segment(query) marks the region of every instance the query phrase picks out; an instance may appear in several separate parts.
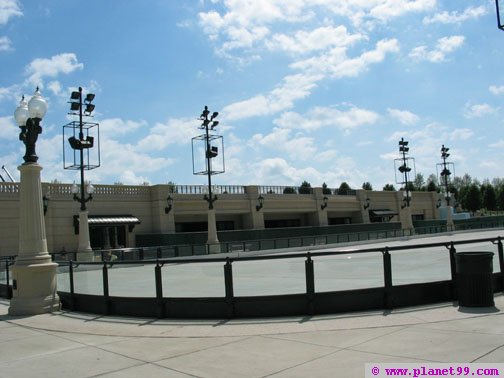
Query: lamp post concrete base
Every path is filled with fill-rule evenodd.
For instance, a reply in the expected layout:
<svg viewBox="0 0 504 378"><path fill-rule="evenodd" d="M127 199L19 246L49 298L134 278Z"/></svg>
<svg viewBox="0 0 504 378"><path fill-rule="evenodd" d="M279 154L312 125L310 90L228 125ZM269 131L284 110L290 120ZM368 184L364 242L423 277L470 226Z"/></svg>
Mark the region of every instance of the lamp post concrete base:
<svg viewBox="0 0 504 378"><path fill-rule="evenodd" d="M405 236L410 236L415 234L415 232L413 224L411 212L411 208L408 206L402 209L401 208L400 214L401 228Z"/></svg>
<svg viewBox="0 0 504 378"><path fill-rule="evenodd" d="M34 315L54 311L60 309L60 303L56 288L57 281L56 276L56 271L58 264L52 262L48 252L43 211L42 192L40 177L41 166L35 163L26 163L18 167L21 175L20 186L19 252L12 270L13 288L13 294L8 311L9 315Z"/></svg>
<svg viewBox="0 0 504 378"><path fill-rule="evenodd" d="M447 206L447 210L446 208L447 214L446 212L447 220L446 224L447 228L447 231L450 232L455 230L455 226L454 224L452 212L453 210L452 206Z"/></svg>
<svg viewBox="0 0 504 378"><path fill-rule="evenodd" d="M88 218L88 214L87 210L79 211L79 244L76 257L77 261L88 262L94 262L94 254L90 244L89 225Z"/></svg>
<svg viewBox="0 0 504 378"><path fill-rule="evenodd" d="M220 246L217 234L216 219L215 209L208 209L208 230L207 249L209 254L220 253Z"/></svg>

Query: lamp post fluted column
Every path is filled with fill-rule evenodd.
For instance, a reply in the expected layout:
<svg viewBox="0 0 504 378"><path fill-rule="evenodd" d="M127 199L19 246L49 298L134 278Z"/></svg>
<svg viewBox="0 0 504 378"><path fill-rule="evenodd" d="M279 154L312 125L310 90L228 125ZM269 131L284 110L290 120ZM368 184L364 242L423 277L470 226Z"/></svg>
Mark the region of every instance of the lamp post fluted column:
<svg viewBox="0 0 504 378"><path fill-rule="evenodd" d="M43 207L43 197L40 176L42 168L37 162L38 158L35 151L36 142L42 131L40 123L46 112L47 105L38 88L28 104L23 98L16 111L14 117L20 128L19 139L25 144L26 152L23 158L25 162L18 167L20 174L20 188L19 249L15 264L12 269L13 296L10 302L9 315L30 315L51 312L60 308L60 302L56 290L56 271L58 264L52 262L48 252Z"/></svg>

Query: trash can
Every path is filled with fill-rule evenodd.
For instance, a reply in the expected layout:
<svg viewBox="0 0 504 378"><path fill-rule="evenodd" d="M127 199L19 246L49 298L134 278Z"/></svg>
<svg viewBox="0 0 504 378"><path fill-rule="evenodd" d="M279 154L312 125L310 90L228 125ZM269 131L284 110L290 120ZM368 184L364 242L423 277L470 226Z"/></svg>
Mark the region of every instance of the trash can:
<svg viewBox="0 0 504 378"><path fill-rule="evenodd" d="M476 307L487 307L494 306L493 285L493 257L494 253L490 252L460 252L455 254L456 266L456 281L459 306Z"/></svg>

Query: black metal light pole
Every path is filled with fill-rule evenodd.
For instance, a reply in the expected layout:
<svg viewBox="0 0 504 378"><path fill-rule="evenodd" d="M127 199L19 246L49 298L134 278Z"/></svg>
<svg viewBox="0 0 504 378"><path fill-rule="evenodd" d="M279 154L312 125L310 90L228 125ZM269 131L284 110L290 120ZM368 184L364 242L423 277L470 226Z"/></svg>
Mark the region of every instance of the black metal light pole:
<svg viewBox="0 0 504 378"><path fill-rule="evenodd" d="M217 252L221 250L213 246L218 246L219 241L217 236L216 217L214 206L214 202L217 200L217 196L213 194L212 182L211 177L216 174L225 173L223 153L224 146L223 141L223 136L212 134L211 133L219 123L216 119L220 113L216 112L210 113L206 105L199 118L202 122L199 128L205 130L205 133L196 137L192 138L193 158L193 174L198 175L206 175L208 182L208 194L203 195L204 200L208 202L208 237L207 244L209 247L209 253ZM197 170L195 164L195 151L194 146L201 141L204 143L205 161L205 168L202 170ZM222 168L218 168L214 167L212 162L219 154L219 143L222 149L220 156L222 157Z"/></svg>
<svg viewBox="0 0 504 378"><path fill-rule="evenodd" d="M72 187L73 199L80 203L79 222L79 235L78 260L93 260L93 255L90 243L88 219L86 203L93 199L94 187L90 184L86 186L85 183L84 171L99 167L99 125L96 123L84 122L82 117L90 117L96 106L91 102L95 99L95 94L89 93L83 98L82 87L78 87L78 91L72 91L70 99L71 110L70 114L78 116L78 122L74 121L64 126L63 138L65 144L65 130L70 128L72 135L67 139L73 151L73 163L67 166L65 161L65 169L78 169L80 172L80 186L74 183ZM98 164L90 164L89 151L95 146L95 137L90 135L90 130L96 127L98 138ZM64 161L65 159L65 148L64 150ZM77 160L76 152L79 155Z"/></svg>
<svg viewBox="0 0 504 378"><path fill-rule="evenodd" d="M501 18L501 13L500 15L501 10L500 9L499 0L495 0L496 6L497 20L498 28L504 31L504 20L502 19Z"/></svg>
<svg viewBox="0 0 504 378"><path fill-rule="evenodd" d="M400 172L404 175L405 195L405 207L410 207L411 195L409 185L408 174L411 170L407 163L407 159L406 155L408 154L409 150L408 143L410 143L403 138L399 142L399 151L402 156L402 165L398 168Z"/></svg>
<svg viewBox="0 0 504 378"><path fill-rule="evenodd" d="M206 168L208 180L208 195L205 195L204 198L209 204L209 209L213 209L213 202L217 200L217 196L212 194L212 185L211 181L212 171L212 164L211 159L216 157L218 154L218 150L216 146L212 147L210 143L209 126L212 131L219 123L219 121L213 120L218 116L219 112L213 112L209 119L210 112L206 105L199 119L203 121L202 122L201 128L205 130L205 148Z"/></svg>
<svg viewBox="0 0 504 378"><path fill-rule="evenodd" d="M441 153L441 157L443 161L442 164L442 169L440 174L442 178L443 183L445 190L445 197L447 205L448 207L450 204L449 180L451 173L451 171L447 168L448 164L446 160L450 155L448 152L450 148L448 148L443 145L442 144Z"/></svg>

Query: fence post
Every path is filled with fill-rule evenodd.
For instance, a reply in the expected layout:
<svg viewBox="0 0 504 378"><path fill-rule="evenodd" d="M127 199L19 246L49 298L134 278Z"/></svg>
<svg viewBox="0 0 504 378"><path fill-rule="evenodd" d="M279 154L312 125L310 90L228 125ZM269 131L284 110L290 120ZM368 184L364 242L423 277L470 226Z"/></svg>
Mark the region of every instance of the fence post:
<svg viewBox="0 0 504 378"><path fill-rule="evenodd" d="M456 261L455 257L456 249L454 245L454 242L450 242L449 250L450 264L451 277L452 285L452 299L454 300L458 299L457 287L456 280Z"/></svg>
<svg viewBox="0 0 504 378"><path fill-rule="evenodd" d="M72 312L75 308L75 290L74 286L73 267L73 262L74 261L70 260L70 264L68 267L68 274L70 275L69 280L70 278L70 310L72 310Z"/></svg>
<svg viewBox="0 0 504 378"><path fill-rule="evenodd" d="M233 280L232 265L231 261L229 257L226 258L226 263L224 266L224 270L225 292L225 296L226 302L228 306L228 316L231 318L235 316L234 295Z"/></svg>
<svg viewBox="0 0 504 378"><path fill-rule="evenodd" d="M382 253L383 255L384 279L384 307L387 309L393 309L392 292L392 273L391 256L389 252L389 248L386 246Z"/></svg>
<svg viewBox="0 0 504 378"><path fill-rule="evenodd" d="M502 290L504 293L504 250L502 240L500 236L498 238L498 243L497 241L498 248L499 264L501 276L502 286Z"/></svg>
<svg viewBox="0 0 504 378"><path fill-rule="evenodd" d="M314 270L314 264L311 258L311 254L309 251L307 254L307 258L305 262L305 271L306 289L307 307L307 311L309 315L313 315L315 312L315 306L314 301L315 293Z"/></svg>
<svg viewBox="0 0 504 378"><path fill-rule="evenodd" d="M9 266L9 260L7 260L5 261L6 267L6 298L8 299L12 299L12 290L10 286L9 285L10 275Z"/></svg>
<svg viewBox="0 0 504 378"><path fill-rule="evenodd" d="M161 267L162 269L163 264L158 261L156 261L155 272L155 276L156 296L156 300L158 304L159 308L159 316L160 318L164 318L166 317L165 308L163 300L162 274Z"/></svg>
<svg viewBox="0 0 504 378"><path fill-rule="evenodd" d="M109 291L108 272L107 263L105 262L104 261L102 270L103 274L103 292L105 304L105 313L106 315L110 314L110 308Z"/></svg>

